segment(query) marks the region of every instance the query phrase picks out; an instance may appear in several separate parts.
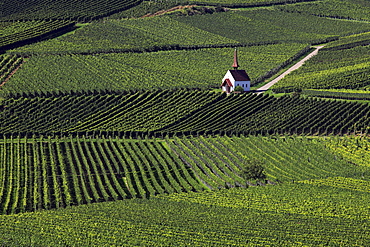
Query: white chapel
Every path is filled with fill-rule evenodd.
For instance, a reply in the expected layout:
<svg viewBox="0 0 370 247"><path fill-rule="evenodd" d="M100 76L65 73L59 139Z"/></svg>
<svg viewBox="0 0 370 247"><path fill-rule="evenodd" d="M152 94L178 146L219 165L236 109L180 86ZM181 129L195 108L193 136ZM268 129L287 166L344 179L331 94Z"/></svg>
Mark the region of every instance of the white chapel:
<svg viewBox="0 0 370 247"><path fill-rule="evenodd" d="M245 70L238 70L239 65L238 64L237 50L235 48L234 55L234 62L232 66L235 69L231 70L228 70L222 81L221 87L223 92L229 93L233 91L234 91L235 87L240 86L245 90L243 91L250 91L250 79L248 75Z"/></svg>

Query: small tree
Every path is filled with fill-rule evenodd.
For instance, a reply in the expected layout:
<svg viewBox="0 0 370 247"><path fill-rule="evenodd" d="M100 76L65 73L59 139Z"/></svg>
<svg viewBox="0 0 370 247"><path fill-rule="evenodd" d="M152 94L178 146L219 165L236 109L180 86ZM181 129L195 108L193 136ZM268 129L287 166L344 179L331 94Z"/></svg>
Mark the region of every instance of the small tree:
<svg viewBox="0 0 370 247"><path fill-rule="evenodd" d="M250 160L245 160L245 161L242 167L242 176L245 180L256 179L256 180L261 179L265 179L266 177L265 173L264 172L263 162L259 160L255 159L248 159Z"/></svg>
<svg viewBox="0 0 370 247"><path fill-rule="evenodd" d="M241 86L236 86L234 90L236 92L244 92L244 88Z"/></svg>

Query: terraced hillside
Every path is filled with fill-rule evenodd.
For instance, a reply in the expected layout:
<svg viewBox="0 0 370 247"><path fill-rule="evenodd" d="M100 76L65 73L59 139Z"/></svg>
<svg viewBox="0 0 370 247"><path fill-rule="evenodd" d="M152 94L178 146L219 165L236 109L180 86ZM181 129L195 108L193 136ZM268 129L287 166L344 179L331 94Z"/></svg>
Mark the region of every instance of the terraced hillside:
<svg viewBox="0 0 370 247"><path fill-rule="evenodd" d="M0 21L30 20L53 19L71 20L70 19L81 21L90 21L99 17L106 16L110 14L130 8L140 3L142 1L135 1L131 0L123 1L105 1L89 0L85 1L47 0L25 1L20 1L4 0L1 4Z"/></svg>
<svg viewBox="0 0 370 247"><path fill-rule="evenodd" d="M128 140L110 137L105 138L85 137L78 138L66 137L56 139L50 138L11 138L3 138L0 143L1 164L0 169L0 205L1 213L7 214L108 201L136 198L148 198L156 195L237 187L249 187L243 175L243 169L255 159L264 165L267 178L262 182L277 183L295 180L316 179L328 177L348 177L369 176L368 167L356 167L332 154L325 148L325 141L295 138L233 137L176 139L160 140ZM333 148L333 141L329 146Z"/></svg>
<svg viewBox="0 0 370 247"><path fill-rule="evenodd" d="M220 79L225 71L230 68L230 62L232 58L231 48L219 48L215 49L203 49L184 51L162 51L158 52L87 55L37 56L30 57L19 72L12 77L9 81L0 91L0 95L11 97L12 94L46 92L52 93L65 92L72 90L81 92L91 90L131 90L135 91L140 90L194 88L206 89L219 87ZM295 57L307 51L307 45L295 43L291 44L281 44L245 47L239 48L239 57L244 66L254 83L261 81L262 77L270 75L270 71L285 65Z"/></svg>
<svg viewBox="0 0 370 247"><path fill-rule="evenodd" d="M310 60L299 70L294 71L272 87L273 91L278 92L286 92L312 88L313 89L337 89L341 88L352 89L362 89L367 88L370 82L369 70L370 60L368 55L370 51L370 46L368 45L364 46L360 45L349 49L330 49L324 50Z"/></svg>
<svg viewBox="0 0 370 247"><path fill-rule="evenodd" d="M202 2L162 1L52 1L48 0L14 1L5 0L0 3L0 62L0 246L316 246L369 246L369 186L370 176L368 78L369 25L367 0L309 0L305 1L265 0L206 0ZM262 95L250 93L221 94L219 87L222 77L232 64L234 47L238 48L239 62L252 79L252 88L258 88L310 52L315 44L326 45L319 54L298 70L276 84L275 92L299 92ZM178 7L175 11L152 17L146 14L178 5L197 4L201 6ZM361 102L345 102L341 97L355 99ZM313 99L330 95L335 99Z"/></svg>
<svg viewBox="0 0 370 247"><path fill-rule="evenodd" d="M12 55L6 55L4 56L0 56L0 85L2 85L2 87L5 83L15 71L16 70L20 67L23 62L23 58Z"/></svg>
<svg viewBox="0 0 370 247"><path fill-rule="evenodd" d="M86 25L67 35L51 40L16 49L11 53L22 54L43 54L88 53L130 51L154 51L172 49L206 47L212 48L226 46L231 47L244 45L286 43L300 43L304 44L319 43L334 39L340 36L368 31L370 30L368 23L362 22L343 21L334 19L321 18L316 16L285 12L272 9L257 9L209 14L188 16L159 16L147 18L106 20Z"/></svg>
<svg viewBox="0 0 370 247"><path fill-rule="evenodd" d="M74 29L74 22L67 20L48 20L44 21L42 20L40 21L17 22L13 23L12 22L0 23L0 52L4 52L5 50L17 47L48 38L65 33Z"/></svg>
<svg viewBox="0 0 370 247"><path fill-rule="evenodd" d="M288 96L277 98L270 96L248 94L227 96L220 93L179 90L177 91L165 91L143 92L111 95L107 92L102 95L98 94L89 96L83 95L52 97L46 96L42 97L11 99L2 101L0 116L0 133L6 136L17 134L22 136L43 135L60 135L60 133L77 135L104 134L137 138L138 136L163 137L167 135L173 136L213 134L229 135L236 134L254 135L259 134L306 134L315 135L369 133L369 105L360 103L351 103L335 101L314 100Z"/></svg>
<svg viewBox="0 0 370 247"><path fill-rule="evenodd" d="M370 19L369 13L370 9L370 5L369 1L363 0L352 0L348 1L344 0L326 0L322 1L313 1L294 5L284 6L280 6L277 8L290 12L294 12L305 13L313 15L320 16L335 18L355 20L364 20L369 21Z"/></svg>
<svg viewBox="0 0 370 247"><path fill-rule="evenodd" d="M71 245L97 245L104 246L108 243L115 245L134 245L145 246L149 244L176 245L223 246L227 245L244 246L268 245L287 246L348 245L366 246L370 240L366 227L369 223L368 213L369 193L352 189L353 181L346 179L347 184L346 188L338 188L326 185L290 184L279 186L256 187L247 189L233 189L214 192L173 194L172 196L146 200L138 199L94 204L58 210L43 211L38 213L0 216L0 229L3 243L10 246L35 244L56 246Z"/></svg>
<svg viewBox="0 0 370 247"><path fill-rule="evenodd" d="M304 243L309 246L325 243L330 244L367 245L369 235L365 227L368 223L369 181L370 175L368 165L360 166L352 158L350 163L345 159L354 149L370 145L368 139L268 137L229 137L152 140L128 140L113 138L63 138L25 139L13 138L0 140L0 152L2 156L0 179L2 186L0 192L0 202L2 213L14 215L0 216L2 237L1 242L7 246L37 244L45 244L59 246L70 244L92 245L108 243L118 245L130 243L140 245L163 243L179 245L186 243L204 245L208 244L224 246L227 242L239 246L274 244L285 245ZM268 182L280 185L243 188L220 189L224 187L245 187L247 182L238 175L253 157L259 159L265 165ZM58 208L85 203L89 205L56 210L14 214L41 209ZM150 200L136 199L118 201L134 197L150 197ZM328 151L336 149L335 154Z"/></svg>

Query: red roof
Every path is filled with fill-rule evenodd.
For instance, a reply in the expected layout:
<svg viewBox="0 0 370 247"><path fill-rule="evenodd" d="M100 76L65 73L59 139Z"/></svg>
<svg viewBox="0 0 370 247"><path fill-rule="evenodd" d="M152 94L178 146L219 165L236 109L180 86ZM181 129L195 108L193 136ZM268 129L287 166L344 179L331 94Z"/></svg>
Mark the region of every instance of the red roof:
<svg viewBox="0 0 370 247"><path fill-rule="evenodd" d="M223 83L222 82L221 86L225 86L226 83L229 87L232 87L232 84L230 80L229 79L225 79Z"/></svg>
<svg viewBox="0 0 370 247"><path fill-rule="evenodd" d="M245 70L228 70L230 71L232 75L236 82L237 81L250 81L250 79L248 75Z"/></svg>

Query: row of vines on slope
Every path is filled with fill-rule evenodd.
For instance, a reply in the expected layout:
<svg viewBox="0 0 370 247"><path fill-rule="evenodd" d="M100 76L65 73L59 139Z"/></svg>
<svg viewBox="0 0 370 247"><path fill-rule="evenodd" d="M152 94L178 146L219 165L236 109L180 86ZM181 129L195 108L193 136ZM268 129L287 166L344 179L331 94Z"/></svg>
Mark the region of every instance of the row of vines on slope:
<svg viewBox="0 0 370 247"><path fill-rule="evenodd" d="M6 0L1 3L0 21L31 20L54 19L67 20L88 21L115 13L135 6L141 3L141 0L130 0L120 1L122 0L104 1L91 0L81 1L65 1L57 0L59 1L49 0L25 1L18 1Z"/></svg>
<svg viewBox="0 0 370 247"><path fill-rule="evenodd" d="M76 135L106 134L137 138L139 136L155 136L212 135L219 134L224 135L243 134L247 135L266 134L301 134L320 135L358 133L369 134L370 118L370 110L367 104L352 102L329 101L286 96L279 98L268 96L251 94L233 95L220 94L212 92L190 91L181 90L177 91L163 91L130 93L114 95L89 95L64 96L55 98L45 97L11 99L3 100L0 113L0 134L7 136L18 134L24 136L70 133Z"/></svg>
<svg viewBox="0 0 370 247"><path fill-rule="evenodd" d="M31 132L48 133L71 132L84 132L105 130L120 131L153 131L163 127L185 117L200 108L226 96L225 94L220 94L211 92L189 91L179 90L181 91L168 91L142 92L113 95L92 95L88 96L82 95L70 96L68 95L56 98L50 97L44 97L11 99L3 101L0 113L0 133Z"/></svg>
<svg viewBox="0 0 370 247"><path fill-rule="evenodd" d="M340 99L359 100L370 100L370 91L368 90L361 90L341 89L325 89L327 90L319 89L302 89L301 93L310 97L334 98Z"/></svg>
<svg viewBox="0 0 370 247"><path fill-rule="evenodd" d="M275 246L367 246L370 240L369 226L369 193L322 185L289 183L279 186L254 187L247 189L233 189L216 191L212 193L176 193L147 200L138 199L92 204L58 210L49 210L33 213L0 216L0 231L2 235L1 243L6 246L28 246L32 245L63 246L89 246L93 245L106 246L158 246L162 245L169 246L264 246L268 245ZM347 180L348 187L352 185L351 180Z"/></svg>
<svg viewBox="0 0 370 247"><path fill-rule="evenodd" d="M335 41L331 42L325 46L322 50L335 50L350 49L359 46L365 46L370 44L370 32L364 32L366 33L361 33L342 37Z"/></svg>
<svg viewBox="0 0 370 247"><path fill-rule="evenodd" d="M255 42L270 41L292 42L311 43L322 42L327 38L334 38L339 36L369 31L369 27L367 23L355 22L347 22L333 19L323 18L306 14L290 13L268 9L253 9L255 10L229 12L210 15L201 15L181 17L173 17L174 19L187 24L211 33L226 37L241 42Z"/></svg>
<svg viewBox="0 0 370 247"><path fill-rule="evenodd" d="M323 1L313 1L309 3L304 3L291 5L281 6L276 6L276 8L284 11L302 13L309 14L317 16L344 19L355 20L370 21L369 11L370 13L370 5L369 1L363 0L325 0Z"/></svg>
<svg viewBox="0 0 370 247"><path fill-rule="evenodd" d="M185 166L182 161L166 148L163 142L135 141L127 141L119 139L106 138L98 139L65 137L61 139L21 139L17 138L3 139L0 143L1 160L0 177L1 186L0 193L0 213L7 214L44 209L58 208L75 205L132 198L146 198L157 194L187 191L200 191L206 189L196 178L191 170Z"/></svg>
<svg viewBox="0 0 370 247"><path fill-rule="evenodd" d="M261 181L260 186L265 183L288 182L295 180L320 179L327 177L350 177L369 176L368 167L356 166L331 153L324 146L324 141L298 138L233 137L169 139L165 140L128 140L115 137L83 137L78 138L69 136L60 138L42 137L23 138L13 137L0 139L0 154L2 158L0 165L0 211L3 215L42 209L61 208L68 206L136 198L146 198L161 194L209 190L217 190L222 188L245 187L252 184L243 178L243 171L252 158L260 160L264 167L268 180Z"/></svg>
<svg viewBox="0 0 370 247"><path fill-rule="evenodd" d="M356 165L360 165L370 167L370 143L368 139L362 137L340 138L332 138L327 140L325 144L332 152L343 157Z"/></svg>
<svg viewBox="0 0 370 247"><path fill-rule="evenodd" d="M370 45L365 46L359 46L349 49L345 49L320 51L319 54L310 59L301 69L292 72L292 73L285 77L271 88L275 92L284 92L299 91L303 89L337 89L341 88L352 89L359 89L368 87L370 84L370 77L369 73L370 69L370 59L368 55L370 50Z"/></svg>
<svg viewBox="0 0 370 247"><path fill-rule="evenodd" d="M9 80L10 75L21 65L24 60L20 57L9 55L3 55L5 56L0 56L0 86L4 86L3 85L8 78Z"/></svg>
<svg viewBox="0 0 370 247"><path fill-rule="evenodd" d="M273 184L277 181L282 182L286 182L336 176L353 177L358 177L362 175L369 176L368 168L356 167L351 163L346 162L341 155L334 155L325 148L325 141L312 139L287 137L283 138L255 136L243 137L226 137L206 138L201 136L196 138L182 138L168 139L167 142L173 151L182 158L201 180L211 188L217 188L226 186L233 187L235 182L238 186L245 187L245 180L240 177L245 169L250 165L257 162L263 165L267 178L257 179L258 184L268 183Z"/></svg>
<svg viewBox="0 0 370 247"><path fill-rule="evenodd" d="M193 88L200 88L207 89L211 87L218 87L225 71L231 68L233 52L232 48L220 48L216 49L202 49L182 51L169 51L138 53L105 54L89 55L32 56L21 70L13 77L6 86L1 89L1 94L5 96L17 93L50 92L64 92L72 90L83 91L94 90L139 90ZM273 68L281 67L298 54L306 51L307 44L282 44L242 47L238 49L240 62L247 71L254 83L264 76Z"/></svg>
<svg viewBox="0 0 370 247"><path fill-rule="evenodd" d="M285 133L296 134L308 134L312 135L319 134L341 134L358 132L369 133L369 106L365 104L317 100L286 96L278 99L273 97L263 96L247 95L227 97L210 106L205 107L190 116L185 120L168 126L160 130L169 133L178 133L187 135L212 134L224 134L229 135L241 133L248 134L281 134Z"/></svg>
<svg viewBox="0 0 370 247"><path fill-rule="evenodd" d="M0 51L26 44L34 41L38 41L43 38L47 37L56 33L65 32L74 28L75 23L70 21L56 20L50 21L32 21L20 24L16 23L6 26L0 30Z"/></svg>
<svg viewBox="0 0 370 247"><path fill-rule="evenodd" d="M336 39L340 36L369 31L368 23L354 22L348 22L295 13L289 13L276 10L254 9L245 11L230 11L223 13L180 17L176 16L160 16L148 18L128 19L110 19L94 22L84 26L69 34L55 39L19 48L11 52L18 54L55 54L107 52L148 51L153 51L191 46L210 47L224 45L243 45L289 43L314 44L321 43Z"/></svg>

